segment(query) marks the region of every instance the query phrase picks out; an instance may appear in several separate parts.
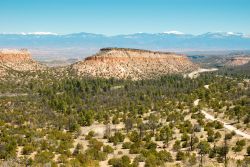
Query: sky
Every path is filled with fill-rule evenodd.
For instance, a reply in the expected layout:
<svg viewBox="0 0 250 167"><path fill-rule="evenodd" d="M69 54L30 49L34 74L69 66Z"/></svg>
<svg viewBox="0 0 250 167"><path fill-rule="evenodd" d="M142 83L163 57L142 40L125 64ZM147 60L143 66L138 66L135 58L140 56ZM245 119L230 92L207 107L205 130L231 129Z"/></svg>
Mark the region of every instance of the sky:
<svg viewBox="0 0 250 167"><path fill-rule="evenodd" d="M250 34L250 0L0 0L0 33L43 32L51 32L61 34L67 34L81 32L85 32L109 35L125 34L129 34L141 32L150 33L158 33L170 31L178 31L190 34L200 34L208 32L238 32Z"/></svg>

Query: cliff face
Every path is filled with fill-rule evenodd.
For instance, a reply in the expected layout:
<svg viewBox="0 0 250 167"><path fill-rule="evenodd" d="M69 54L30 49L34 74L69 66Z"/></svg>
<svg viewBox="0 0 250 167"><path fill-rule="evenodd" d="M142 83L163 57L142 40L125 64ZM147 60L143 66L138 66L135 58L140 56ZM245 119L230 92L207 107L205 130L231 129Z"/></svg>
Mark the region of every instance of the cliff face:
<svg viewBox="0 0 250 167"><path fill-rule="evenodd" d="M87 58L85 60L72 65L72 69L77 72L77 74L86 76L95 77L110 78L112 77L120 79L125 79L130 78L135 80L139 79L152 78L161 75L176 73L184 73L190 71L195 70L198 66L192 63L187 57L183 55L179 55L172 53L159 52L155 52L144 50L131 49L117 48L105 48L95 55Z"/></svg>
<svg viewBox="0 0 250 167"><path fill-rule="evenodd" d="M32 71L39 70L43 69L43 66L37 63L33 60L32 61L31 54L25 49L18 50L8 49L4 49L0 50L0 75L4 75L7 69L11 69L17 71Z"/></svg>
<svg viewBox="0 0 250 167"><path fill-rule="evenodd" d="M250 55L249 57L245 56L247 57L236 57L232 58L227 61L226 66L238 66L246 64L249 62L250 62Z"/></svg>

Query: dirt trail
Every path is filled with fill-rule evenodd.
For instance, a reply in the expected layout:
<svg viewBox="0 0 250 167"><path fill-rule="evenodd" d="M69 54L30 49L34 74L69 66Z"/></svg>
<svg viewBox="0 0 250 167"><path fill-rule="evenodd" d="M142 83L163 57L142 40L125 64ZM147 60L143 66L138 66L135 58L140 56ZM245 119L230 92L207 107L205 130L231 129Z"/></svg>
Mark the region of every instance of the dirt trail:
<svg viewBox="0 0 250 167"><path fill-rule="evenodd" d="M200 73L207 72L217 71L218 69L217 68L205 69L201 68L197 70L192 72L187 75L189 78L193 79L198 77Z"/></svg>
<svg viewBox="0 0 250 167"><path fill-rule="evenodd" d="M215 120L223 124L224 128L229 129L227 130L233 131L238 135L244 137L246 139L250 140L250 135L240 130L239 130L235 127L217 118L216 118L212 115L208 113L204 110L201 110L201 111L205 116L206 119L210 120L215 121ZM200 99L196 99L193 103L195 107L196 106L199 104Z"/></svg>
<svg viewBox="0 0 250 167"><path fill-rule="evenodd" d="M3 97L11 97L24 96L28 96L28 93L2 93L4 94L0 94L0 98Z"/></svg>

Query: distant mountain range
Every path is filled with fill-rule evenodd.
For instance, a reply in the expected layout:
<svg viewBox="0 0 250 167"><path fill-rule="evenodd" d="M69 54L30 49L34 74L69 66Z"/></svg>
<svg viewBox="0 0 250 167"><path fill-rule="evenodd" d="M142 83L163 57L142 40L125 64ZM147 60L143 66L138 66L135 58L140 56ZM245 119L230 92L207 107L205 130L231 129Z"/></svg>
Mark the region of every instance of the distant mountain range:
<svg viewBox="0 0 250 167"><path fill-rule="evenodd" d="M132 48L167 51L193 51L230 50L250 50L250 36L240 33L225 32L213 33L207 33L199 35L184 34L176 31L170 31L172 32L149 34L151 33L139 33L126 35L104 36L106 35L87 33L77 33L64 35L60 35L52 33L47 33L43 32L37 33L8 34L0 34L0 48L26 48L30 50L35 57L38 56L50 57L48 56L71 58L81 58L96 52L101 48L106 47L119 47Z"/></svg>

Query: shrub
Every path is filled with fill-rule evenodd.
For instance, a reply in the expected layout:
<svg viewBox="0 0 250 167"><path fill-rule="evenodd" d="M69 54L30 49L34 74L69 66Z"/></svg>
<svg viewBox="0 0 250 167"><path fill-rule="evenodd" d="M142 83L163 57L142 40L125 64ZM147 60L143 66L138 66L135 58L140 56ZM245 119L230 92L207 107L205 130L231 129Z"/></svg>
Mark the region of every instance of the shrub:
<svg viewBox="0 0 250 167"><path fill-rule="evenodd" d="M146 142L145 146L148 150L149 149L155 150L157 148L157 144L151 141L147 143Z"/></svg>
<svg viewBox="0 0 250 167"><path fill-rule="evenodd" d="M130 147L129 153L132 154L136 154L140 153L141 149L141 143L137 142L135 143L133 143Z"/></svg>
<svg viewBox="0 0 250 167"><path fill-rule="evenodd" d="M236 142L236 146L237 145L244 147L246 145L246 141L244 140L240 140Z"/></svg>
<svg viewBox="0 0 250 167"><path fill-rule="evenodd" d="M123 156L120 158L113 158L108 161L108 164L113 166L114 167L131 167L132 165L131 166L131 161L129 157L127 156Z"/></svg>
<svg viewBox="0 0 250 167"><path fill-rule="evenodd" d="M232 139L233 135L232 133L227 133L225 136L226 141L227 140Z"/></svg>
<svg viewBox="0 0 250 167"><path fill-rule="evenodd" d="M171 153L165 150L161 150L163 151L159 151L157 155L158 155L158 157L161 161L168 162L172 162L173 160Z"/></svg>
<svg viewBox="0 0 250 167"><path fill-rule="evenodd" d="M189 155L189 160L188 161L191 166L192 166L196 165L197 161L196 155L194 152L190 157Z"/></svg>
<svg viewBox="0 0 250 167"><path fill-rule="evenodd" d="M130 149L130 147L132 143L130 142L125 142L122 144L122 148L125 149Z"/></svg>
<svg viewBox="0 0 250 167"><path fill-rule="evenodd" d="M185 160L185 153L181 151L178 151L176 155L176 161L180 161Z"/></svg>
<svg viewBox="0 0 250 167"><path fill-rule="evenodd" d="M208 136L207 139L208 142L214 142L214 137L212 136Z"/></svg>
<svg viewBox="0 0 250 167"><path fill-rule="evenodd" d="M144 162L145 161L145 157L144 156L140 154L141 155L139 155L135 157L134 161L139 162Z"/></svg>
<svg viewBox="0 0 250 167"><path fill-rule="evenodd" d="M173 148L176 152L177 151L181 148L180 143L180 141L178 140L176 140L173 146Z"/></svg>
<svg viewBox="0 0 250 167"><path fill-rule="evenodd" d="M247 149L247 154L250 155L250 146L248 146Z"/></svg>
<svg viewBox="0 0 250 167"><path fill-rule="evenodd" d="M48 151L42 151L44 152L40 152L36 154L35 158L35 162L38 163L45 164L49 162L52 162L50 161L54 158L54 154Z"/></svg>
<svg viewBox="0 0 250 167"><path fill-rule="evenodd" d="M94 137L95 132L94 131L90 131L86 137L85 138L86 140L90 140L93 136Z"/></svg>
<svg viewBox="0 0 250 167"><path fill-rule="evenodd" d="M186 141L190 140L190 138L188 134L186 133L184 133L181 137L181 141Z"/></svg>
<svg viewBox="0 0 250 167"><path fill-rule="evenodd" d="M243 147L239 145L237 145L232 148L232 149L234 152L238 152L242 151Z"/></svg>
<svg viewBox="0 0 250 167"><path fill-rule="evenodd" d="M22 151L24 155L28 155L35 151L35 149L32 145L28 144L23 147L23 151Z"/></svg>
<svg viewBox="0 0 250 167"><path fill-rule="evenodd" d="M103 152L105 152L109 154L114 152L114 150L111 146L107 145L105 146L103 146Z"/></svg>
<svg viewBox="0 0 250 167"><path fill-rule="evenodd" d="M115 144L113 145L117 145L119 142L123 142L125 138L125 136L120 132L115 132L114 136L112 136L109 138L109 142L113 142Z"/></svg>
<svg viewBox="0 0 250 167"><path fill-rule="evenodd" d="M214 136L215 139L220 139L221 137L221 136L220 132L216 132Z"/></svg>

